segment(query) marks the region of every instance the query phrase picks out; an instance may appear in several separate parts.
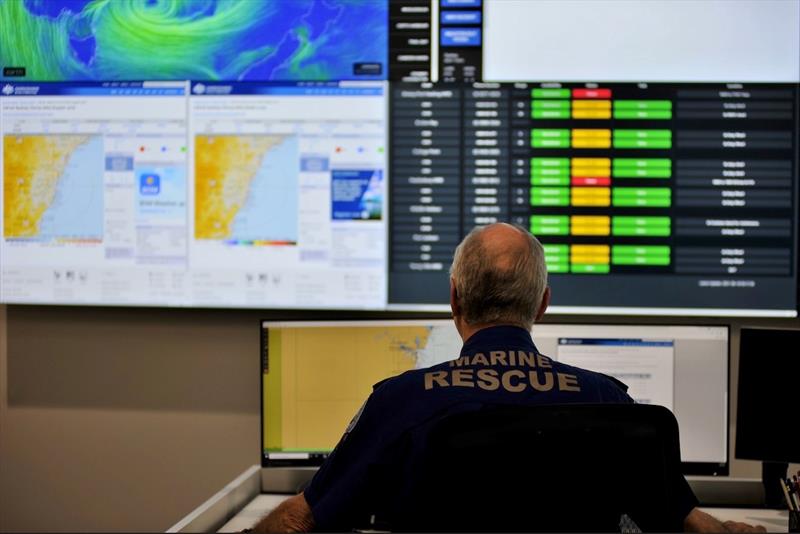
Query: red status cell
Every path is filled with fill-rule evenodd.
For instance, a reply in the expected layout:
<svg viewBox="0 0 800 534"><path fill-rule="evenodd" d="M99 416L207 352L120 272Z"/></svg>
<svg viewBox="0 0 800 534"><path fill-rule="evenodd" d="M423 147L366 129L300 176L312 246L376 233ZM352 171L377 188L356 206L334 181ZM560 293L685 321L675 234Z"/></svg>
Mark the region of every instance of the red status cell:
<svg viewBox="0 0 800 534"><path fill-rule="evenodd" d="M611 182L611 177L588 177L576 176L571 178L571 186L609 186Z"/></svg>
<svg viewBox="0 0 800 534"><path fill-rule="evenodd" d="M590 89L584 88L577 88L572 90L572 97L578 99L606 99L611 98L611 89L601 88Z"/></svg>

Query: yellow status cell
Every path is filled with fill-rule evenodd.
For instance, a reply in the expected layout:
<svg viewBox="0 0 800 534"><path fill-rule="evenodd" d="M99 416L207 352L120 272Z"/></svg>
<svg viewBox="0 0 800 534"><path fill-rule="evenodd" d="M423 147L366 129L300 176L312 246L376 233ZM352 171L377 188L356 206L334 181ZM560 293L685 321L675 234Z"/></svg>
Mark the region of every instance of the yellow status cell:
<svg viewBox="0 0 800 534"><path fill-rule="evenodd" d="M604 255L608 256L610 253L610 245L584 245L576 244L571 246L571 255Z"/></svg>
<svg viewBox="0 0 800 534"><path fill-rule="evenodd" d="M583 110L579 109L572 109L572 118L577 119L611 119L612 113L610 109L606 110L600 109L587 109Z"/></svg>
<svg viewBox="0 0 800 534"><path fill-rule="evenodd" d="M571 198L573 202L577 201L610 200L610 193L605 193L593 194L583 193L584 187L580 189L574 189ZM585 188L586 189L608 189L606 188Z"/></svg>
<svg viewBox="0 0 800 534"><path fill-rule="evenodd" d="M611 168L611 158L589 158L575 157L571 159L571 164L574 168L576 166L605 167Z"/></svg>
<svg viewBox="0 0 800 534"><path fill-rule="evenodd" d="M571 188L571 204L574 206L610 206L611 197L610 188L606 187L587 187L583 188Z"/></svg>
<svg viewBox="0 0 800 534"><path fill-rule="evenodd" d="M610 198L573 198L571 204L577 207L606 207L610 206Z"/></svg>
<svg viewBox="0 0 800 534"><path fill-rule="evenodd" d="M573 226L577 225L594 226L610 226L610 216L571 216L570 221Z"/></svg>
<svg viewBox="0 0 800 534"><path fill-rule="evenodd" d="M571 134L573 138L594 138L611 139L611 129L572 129Z"/></svg>
<svg viewBox="0 0 800 534"><path fill-rule="evenodd" d="M610 235L610 227L594 226L572 226L570 231L571 235L578 236L606 236Z"/></svg>
<svg viewBox="0 0 800 534"><path fill-rule="evenodd" d="M610 196L610 187L576 187L571 189L572 196L587 197L605 197Z"/></svg>
<svg viewBox="0 0 800 534"><path fill-rule="evenodd" d="M610 167L594 166L574 166L571 170L571 176L610 177Z"/></svg>
<svg viewBox="0 0 800 534"><path fill-rule="evenodd" d="M610 217L606 216L571 216L571 235L610 235Z"/></svg>
<svg viewBox="0 0 800 534"><path fill-rule="evenodd" d="M572 148L611 148L611 138L573 138L572 143Z"/></svg>
<svg viewBox="0 0 800 534"><path fill-rule="evenodd" d="M610 255L610 246L606 245L572 245L571 250L570 259L571 263L586 264L605 264L609 263Z"/></svg>
<svg viewBox="0 0 800 534"><path fill-rule="evenodd" d="M572 255L569 261L573 264L609 264L609 256L593 255Z"/></svg>
<svg viewBox="0 0 800 534"><path fill-rule="evenodd" d="M611 100L574 100L572 103L572 108L580 110L611 110Z"/></svg>
<svg viewBox="0 0 800 534"><path fill-rule="evenodd" d="M611 177L611 160L608 158L571 158L571 175L583 177Z"/></svg>

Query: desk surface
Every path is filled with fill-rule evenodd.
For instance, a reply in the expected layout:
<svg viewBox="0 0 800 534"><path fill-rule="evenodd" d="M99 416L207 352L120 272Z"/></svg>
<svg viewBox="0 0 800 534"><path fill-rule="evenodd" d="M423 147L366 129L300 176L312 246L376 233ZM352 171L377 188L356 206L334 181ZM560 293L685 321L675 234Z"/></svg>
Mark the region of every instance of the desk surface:
<svg viewBox="0 0 800 534"><path fill-rule="evenodd" d="M788 511L780 510L745 508L700 508L704 511L716 517L722 521L732 520L765 527L768 532L786 532L788 528ZM261 494L251 501L235 516L224 525L218 532L238 532L246 528L250 528L264 515L273 509L290 495L282 494Z"/></svg>

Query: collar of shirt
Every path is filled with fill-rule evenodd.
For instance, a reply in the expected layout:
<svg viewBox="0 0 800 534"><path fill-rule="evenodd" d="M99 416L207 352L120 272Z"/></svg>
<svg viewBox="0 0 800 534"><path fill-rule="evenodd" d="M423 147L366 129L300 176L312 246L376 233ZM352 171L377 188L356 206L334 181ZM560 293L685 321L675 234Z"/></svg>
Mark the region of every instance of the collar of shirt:
<svg viewBox="0 0 800 534"><path fill-rule="evenodd" d="M510 348L531 350L538 354L539 352L532 339L529 331L517 326L507 325L493 326L480 330L467 339L462 348L460 355L471 354L485 350Z"/></svg>

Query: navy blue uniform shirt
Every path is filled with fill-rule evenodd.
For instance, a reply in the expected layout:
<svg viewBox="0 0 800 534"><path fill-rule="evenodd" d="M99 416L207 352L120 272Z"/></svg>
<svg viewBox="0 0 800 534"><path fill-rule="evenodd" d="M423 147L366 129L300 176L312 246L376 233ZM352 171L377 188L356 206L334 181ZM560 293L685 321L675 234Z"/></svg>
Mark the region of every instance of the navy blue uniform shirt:
<svg viewBox="0 0 800 534"><path fill-rule="evenodd" d="M422 369L412 370L375 384L371 395L348 427L342 439L319 470L304 493L318 530L348 530L366 524L370 511L364 507L376 494L387 495L398 492L402 479L377 488L374 473L384 466L408 465L409 450L396 448L397 441L412 428L426 428L442 418L457 412L478 409L486 404L521 404L526 405L584 403L633 403L624 384L608 376L555 361L539 353L527 330L512 326L497 326L480 330L466 341L458 359ZM677 513L683 519L698 503L685 480L681 477L684 499ZM413 476L413 469L407 469L398 476L407 478Z"/></svg>

